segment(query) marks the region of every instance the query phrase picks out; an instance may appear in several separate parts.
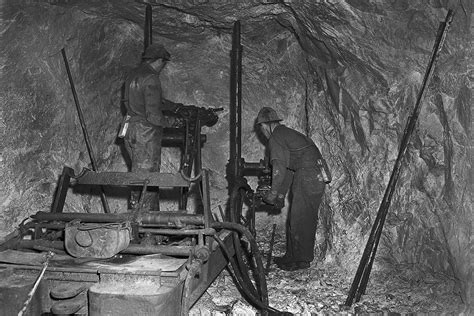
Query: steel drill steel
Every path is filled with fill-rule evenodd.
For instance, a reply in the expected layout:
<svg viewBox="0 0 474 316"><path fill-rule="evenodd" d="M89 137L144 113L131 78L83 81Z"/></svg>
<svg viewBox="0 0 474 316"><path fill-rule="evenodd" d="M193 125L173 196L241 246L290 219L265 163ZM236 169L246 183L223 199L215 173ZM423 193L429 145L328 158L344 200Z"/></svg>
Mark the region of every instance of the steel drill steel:
<svg viewBox="0 0 474 316"><path fill-rule="evenodd" d="M365 293L366 288L374 260L386 217L396 185L398 179L400 174L403 160L405 156L410 138L415 128L420 111L425 90L428 85L434 70L436 60L443 46L446 36L448 30L453 18L453 11L449 10L444 22L440 24L440 26L422 84L416 100L414 108L405 128L398 155L393 168L392 173L370 234L347 298L345 302L345 306L351 306L354 300L359 301L361 296Z"/></svg>
<svg viewBox="0 0 474 316"><path fill-rule="evenodd" d="M97 166L95 156L91 146L89 136L86 127L82 111L77 95L70 69L65 50L65 48L62 48L61 51L65 65L72 92L78 114L86 145L89 155L91 161L92 169L97 172ZM109 206L103 189L101 186L100 192L100 196L103 206L105 214L110 212Z"/></svg>

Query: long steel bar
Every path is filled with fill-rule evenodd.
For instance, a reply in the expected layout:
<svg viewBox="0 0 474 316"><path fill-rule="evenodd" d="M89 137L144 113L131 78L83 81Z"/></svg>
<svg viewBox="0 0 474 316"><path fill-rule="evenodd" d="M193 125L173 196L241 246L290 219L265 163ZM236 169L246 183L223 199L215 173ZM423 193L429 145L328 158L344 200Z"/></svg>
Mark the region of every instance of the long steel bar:
<svg viewBox="0 0 474 316"><path fill-rule="evenodd" d="M198 229L166 229L148 228L144 228L140 227L139 230L140 233L152 233L162 235L197 235L201 234L206 235L212 235L216 233L215 229L210 228Z"/></svg>
<svg viewBox="0 0 474 316"><path fill-rule="evenodd" d="M95 156L92 148L90 142L89 136L86 128L82 110L79 102L74 83L72 77L67 58L66 53L64 48L62 48L61 51L64 61L72 92L78 114L80 123L91 162L92 168L95 171L97 171L97 166ZM101 187L100 196L105 213L110 213L110 210L104 191Z"/></svg>
<svg viewBox="0 0 474 316"><path fill-rule="evenodd" d="M71 221L77 219L83 222L96 223L112 223L132 220L136 217L137 221L142 224L155 224L173 227L183 227L187 225L204 225L204 219L202 215L190 214L185 214L170 212L141 212L137 218L136 214L131 212L123 213L104 214L102 213L56 213L42 212L40 211L30 217L39 221Z"/></svg>
<svg viewBox="0 0 474 316"><path fill-rule="evenodd" d="M453 18L453 11L449 10L446 17L445 22L441 23L426 72L423 81L422 85L416 100L415 106L406 126L396 161L388 184L368 240L347 298L345 302L345 306L351 306L355 297L356 303L364 293L366 288L375 256L385 220L400 173L404 156L405 156L409 141L415 127L421 108L423 97L432 75L436 60L443 46L446 36L448 30Z"/></svg>
<svg viewBox="0 0 474 316"><path fill-rule="evenodd" d="M36 291L40 283L49 264L49 262L50 258L55 254L51 252L48 252L45 262L43 263L43 267L38 277L35 282L33 287L28 294L27 299L24 303L22 308L18 314L18 316L22 316L26 313L30 303L33 298Z"/></svg>
<svg viewBox="0 0 474 316"><path fill-rule="evenodd" d="M193 251L194 246L180 246L158 245L149 246L132 244L119 253L141 255L152 254L162 254L171 256L175 256L188 257Z"/></svg>
<svg viewBox="0 0 474 316"><path fill-rule="evenodd" d="M182 177L181 174L150 172L95 172L86 170L81 175L76 178L76 183L84 185L99 185L134 186L132 185L142 186L145 180L149 180L148 186L152 187L156 186L161 187L190 187L190 182Z"/></svg>
<svg viewBox="0 0 474 316"><path fill-rule="evenodd" d="M128 254L142 255L149 254L161 254L173 256L189 256L189 255L193 248L193 246L181 246L159 245L145 246L143 245L131 244L126 248L119 253ZM35 249L38 247L44 247L50 249L62 250L63 252L65 249L63 241L34 240L33 240L22 240L15 244L15 248L20 249Z"/></svg>

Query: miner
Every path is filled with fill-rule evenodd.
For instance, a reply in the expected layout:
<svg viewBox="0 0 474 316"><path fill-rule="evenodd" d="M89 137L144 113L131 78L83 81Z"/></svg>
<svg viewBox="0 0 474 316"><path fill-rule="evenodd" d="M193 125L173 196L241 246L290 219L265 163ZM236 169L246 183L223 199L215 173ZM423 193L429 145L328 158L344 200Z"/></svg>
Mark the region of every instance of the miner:
<svg viewBox="0 0 474 316"><path fill-rule="evenodd" d="M127 112L119 136L124 138L125 147L131 159L131 171L159 172L161 164L161 142L163 134L163 127L165 123L164 110L175 111L179 110L179 105L164 99L160 79L160 73L170 58L170 54L162 44L151 44L144 51L141 64L130 73L125 81L124 94L124 103ZM152 188L145 193L142 210L155 211L159 210L158 197L158 188ZM140 190L132 190L130 201L132 209L137 207L140 195Z"/></svg>
<svg viewBox="0 0 474 316"><path fill-rule="evenodd" d="M290 187L292 192L286 227L286 253L283 257L275 258L275 262L280 269L291 271L308 268L314 257L315 234L318 220L318 211L325 189L325 183L330 181L327 169L323 168L323 164L327 167L318 148L310 138L293 129L287 127L280 123L280 119L274 109L267 107L263 107L258 114L256 121L256 125L268 140L269 157L272 168L272 181L271 190L263 197L263 201L279 208L283 207L286 194Z"/></svg>

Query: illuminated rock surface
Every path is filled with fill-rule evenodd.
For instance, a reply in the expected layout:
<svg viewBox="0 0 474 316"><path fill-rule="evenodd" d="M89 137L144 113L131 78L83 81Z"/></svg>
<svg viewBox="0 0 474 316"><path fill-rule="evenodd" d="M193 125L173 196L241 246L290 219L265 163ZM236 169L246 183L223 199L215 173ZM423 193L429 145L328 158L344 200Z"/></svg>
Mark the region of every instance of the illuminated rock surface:
<svg viewBox="0 0 474 316"><path fill-rule="evenodd" d="M443 21L448 8L455 8L455 16L429 88L426 92L420 117L410 144L377 254L376 271L398 271L422 282L433 275L456 281L449 292L462 297L468 309L472 301L472 154L472 79L473 57L471 1L341 1L331 4L315 1L288 1L284 4L208 0L204 1L155 1L153 21L154 41L164 43L173 56L162 77L167 99L186 104L225 108L217 125L203 130L209 136L203 154L203 165L211 170L212 203L215 210L227 200L225 168L228 158L229 55L232 23L238 19L242 22L243 73L243 155L247 161L259 161L263 156L263 148L253 133L253 120L261 106L272 106L285 118L284 123L309 135L319 145L333 172L334 180L329 187L321 211L317 252L321 260L344 271L345 292L353 276L389 178L406 122L414 105L432 49L439 22ZM1 3L2 43L0 54L2 59L0 132L2 136L0 152L0 237L4 236L29 215L50 209L58 177L66 164L78 171L90 164L60 50L65 48L91 140L100 170L126 171L126 166L116 136L122 114L120 110L121 86L127 73L139 60L143 44L144 5L134 1L91 1L7 2ZM101 212L100 200L85 193L67 200L66 211ZM263 237L270 222L282 223L282 215L259 214L257 223ZM173 171L178 169L175 150L166 150L163 155L163 170ZM123 211L124 200L111 197L111 208Z"/></svg>

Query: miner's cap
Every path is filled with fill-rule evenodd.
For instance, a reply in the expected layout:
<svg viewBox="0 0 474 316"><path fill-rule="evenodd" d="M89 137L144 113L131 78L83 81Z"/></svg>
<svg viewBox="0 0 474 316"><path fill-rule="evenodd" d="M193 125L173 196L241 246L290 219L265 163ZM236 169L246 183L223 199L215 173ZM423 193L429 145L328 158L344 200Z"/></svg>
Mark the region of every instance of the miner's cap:
<svg viewBox="0 0 474 316"><path fill-rule="evenodd" d="M266 123L271 122L277 122L282 120L278 115L274 109L269 107L263 107L259 112L257 116L257 119L256 124Z"/></svg>
<svg viewBox="0 0 474 316"><path fill-rule="evenodd" d="M169 60L171 56L170 54L162 44L150 44L145 50L142 56L142 59L160 59Z"/></svg>

